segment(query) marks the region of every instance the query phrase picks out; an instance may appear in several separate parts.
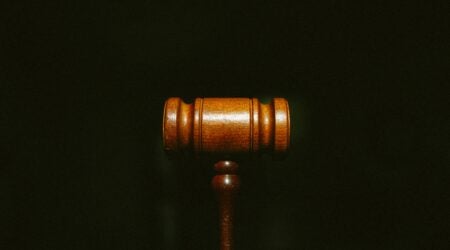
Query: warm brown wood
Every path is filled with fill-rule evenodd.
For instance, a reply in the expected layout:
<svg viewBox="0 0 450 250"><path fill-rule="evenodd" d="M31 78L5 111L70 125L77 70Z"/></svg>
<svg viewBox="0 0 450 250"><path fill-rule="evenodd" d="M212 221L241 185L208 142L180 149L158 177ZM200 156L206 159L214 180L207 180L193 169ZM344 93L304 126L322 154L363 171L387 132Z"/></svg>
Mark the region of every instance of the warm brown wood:
<svg viewBox="0 0 450 250"><path fill-rule="evenodd" d="M236 174L238 166L235 162L229 161L220 161L215 164L215 169L219 175L214 176L211 183L213 188L216 192L219 205L219 219L221 240L220 243L220 250L229 250L233 249L233 226L234 204L235 194L239 189L240 185L240 181L238 175Z"/></svg>
<svg viewBox="0 0 450 250"><path fill-rule="evenodd" d="M173 152L188 152L225 155L256 153L267 152L279 155L284 153L289 149L290 123L288 102L283 98L273 98L269 104L261 104L257 98L196 98L193 104L186 104L179 97L168 98L165 105L163 123L163 137L165 150Z"/></svg>
<svg viewBox="0 0 450 250"><path fill-rule="evenodd" d="M261 153L270 153L279 156L287 152L290 141L290 122L288 102L283 98L273 98L269 104L261 104L257 98L196 98L193 104L186 104L180 98L174 97L168 99L165 104L163 120L163 135L164 147L167 152L180 153L193 153L197 155L214 155L221 159ZM221 250L231 250L233 243L232 233L233 229L233 223L234 197L240 186L239 178L237 174L238 165L231 161L220 161L215 164L217 175L212 178L212 186L217 195L220 214Z"/></svg>

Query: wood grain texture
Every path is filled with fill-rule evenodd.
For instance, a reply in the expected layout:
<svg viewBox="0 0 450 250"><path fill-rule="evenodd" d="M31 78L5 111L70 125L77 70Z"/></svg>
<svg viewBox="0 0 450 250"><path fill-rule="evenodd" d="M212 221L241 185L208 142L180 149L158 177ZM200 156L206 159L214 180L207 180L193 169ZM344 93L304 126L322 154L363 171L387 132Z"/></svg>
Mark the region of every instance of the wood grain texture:
<svg viewBox="0 0 450 250"><path fill-rule="evenodd" d="M290 119L288 102L283 98L273 98L269 104L261 104L257 98L196 98L192 104L184 103L179 97L173 97L166 100L163 118L163 139L165 152L176 153L192 153L198 156L203 155L215 155L222 159L228 159L242 155L251 155L263 153L268 153L278 156L284 155L289 150L290 136ZM221 240L220 245L222 250L231 250L233 246L233 224L234 198L240 186L240 182L237 172L238 165L232 161L219 161L214 166L217 173L213 178L211 184L217 195L219 207Z"/></svg>
<svg viewBox="0 0 450 250"><path fill-rule="evenodd" d="M283 98L273 98L269 104L262 104L257 98L196 98L193 104L186 104L180 98L174 97L168 99L165 104L163 122L163 138L165 150L171 152L189 152L197 154L213 154L226 155L264 153L271 153L277 155L282 155L288 151L290 138L290 122L288 102Z"/></svg>

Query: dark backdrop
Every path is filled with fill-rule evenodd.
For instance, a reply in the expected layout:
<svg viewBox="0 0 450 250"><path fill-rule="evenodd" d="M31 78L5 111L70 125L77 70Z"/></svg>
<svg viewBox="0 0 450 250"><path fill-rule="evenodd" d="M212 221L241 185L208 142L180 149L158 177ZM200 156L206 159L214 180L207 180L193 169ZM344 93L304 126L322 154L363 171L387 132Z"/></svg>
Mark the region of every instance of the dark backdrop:
<svg viewBox="0 0 450 250"><path fill-rule="evenodd" d="M0 67L1 142L0 149L0 249L215 249L218 244L216 206L209 184L213 168L188 160L177 163L168 160L161 149L161 120L164 99L177 95L189 100L197 96L287 97L291 106L293 138L292 150L286 161L276 162L269 157L241 165L242 188L238 201L236 229L236 249L447 249L449 237L449 190L447 184L449 177L448 88L448 31L448 11L440 4L358 3L332 1L318 2L234 4L218 1L200 3L186 2L159 4L142 1L123 1L51 4L43 2L25 4L17 1L1 8Z"/></svg>

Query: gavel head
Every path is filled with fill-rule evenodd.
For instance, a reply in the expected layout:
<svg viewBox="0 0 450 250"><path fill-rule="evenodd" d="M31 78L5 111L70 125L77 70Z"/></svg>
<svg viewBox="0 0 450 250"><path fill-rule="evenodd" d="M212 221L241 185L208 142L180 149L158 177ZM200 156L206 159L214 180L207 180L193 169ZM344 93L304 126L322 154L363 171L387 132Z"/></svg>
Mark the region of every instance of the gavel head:
<svg viewBox="0 0 450 250"><path fill-rule="evenodd" d="M167 99L165 105L163 119L163 135L164 149L170 153L185 153L197 155L234 156L267 153L282 157L288 150L290 141L290 120L288 102L283 98L273 98L269 104L261 104L257 98L196 98L193 104L185 104L181 98L174 97Z"/></svg>

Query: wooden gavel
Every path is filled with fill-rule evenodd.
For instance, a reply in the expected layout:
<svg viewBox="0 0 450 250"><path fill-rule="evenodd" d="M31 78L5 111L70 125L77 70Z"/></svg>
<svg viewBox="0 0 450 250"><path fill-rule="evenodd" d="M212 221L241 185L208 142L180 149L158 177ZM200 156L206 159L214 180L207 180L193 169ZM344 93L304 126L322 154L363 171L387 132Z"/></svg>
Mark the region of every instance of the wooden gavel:
<svg viewBox="0 0 450 250"><path fill-rule="evenodd" d="M174 97L166 100L163 118L163 141L165 151L172 154L189 154L198 157L211 157L218 160L214 167L217 173L212 180L212 187L217 192L220 213L221 245L222 250L232 250L233 240L232 234L233 228L233 202L235 194L238 190L240 185L239 179L237 174L238 164L230 159L239 159L243 157L259 155L266 153L272 154L278 158L286 153L289 147L290 139L290 119L288 102L283 98L273 98L269 104L262 104L257 98L196 98L193 104L186 104L179 98Z"/></svg>

